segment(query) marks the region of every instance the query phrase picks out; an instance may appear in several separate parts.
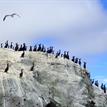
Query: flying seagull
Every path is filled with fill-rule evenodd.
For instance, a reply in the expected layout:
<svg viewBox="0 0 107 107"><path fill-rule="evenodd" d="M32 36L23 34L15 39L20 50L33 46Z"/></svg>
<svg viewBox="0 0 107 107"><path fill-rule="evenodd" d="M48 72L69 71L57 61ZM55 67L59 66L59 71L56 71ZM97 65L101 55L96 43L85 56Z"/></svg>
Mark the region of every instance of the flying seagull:
<svg viewBox="0 0 107 107"><path fill-rule="evenodd" d="M9 16L13 18L15 16L21 17L17 14L15 13L12 14L8 15L6 15L4 16L3 21L5 21L8 16L9 18Z"/></svg>

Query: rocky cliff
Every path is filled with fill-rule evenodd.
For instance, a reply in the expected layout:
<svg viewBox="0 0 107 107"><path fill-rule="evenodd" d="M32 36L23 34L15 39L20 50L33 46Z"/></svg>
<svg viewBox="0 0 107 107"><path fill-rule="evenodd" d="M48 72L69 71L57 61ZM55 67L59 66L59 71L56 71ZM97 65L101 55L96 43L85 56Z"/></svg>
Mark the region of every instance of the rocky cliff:
<svg viewBox="0 0 107 107"><path fill-rule="evenodd" d="M56 59L54 55L47 55L46 53L38 52L25 52L25 57L23 58L20 57L22 53L23 52L15 52L14 50L8 49L0 49L0 107L107 107L107 95L103 93L103 91L97 87L91 85L91 84L90 80L86 74L87 71L83 69L77 64L76 64L69 60L61 58L61 57L57 58ZM9 69L6 74L4 71L7 65L8 62L9 66ZM21 69L23 69L23 75L21 78L20 75ZM32 65L33 66L34 63L34 67L32 72L31 70ZM95 104L91 104L92 101Z"/></svg>

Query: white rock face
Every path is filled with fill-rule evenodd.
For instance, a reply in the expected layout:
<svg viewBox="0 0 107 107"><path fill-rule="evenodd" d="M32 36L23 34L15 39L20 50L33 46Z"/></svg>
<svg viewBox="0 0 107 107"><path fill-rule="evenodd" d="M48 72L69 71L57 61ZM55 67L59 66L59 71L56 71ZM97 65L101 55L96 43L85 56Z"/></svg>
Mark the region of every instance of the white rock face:
<svg viewBox="0 0 107 107"><path fill-rule="evenodd" d="M56 104L57 107L107 107L107 95L103 93L103 91L95 86L91 86L91 84L89 78L84 74L85 70L84 70L78 65L73 63L72 61L61 58L60 57L56 59L54 55L47 55L46 53L38 52L25 52L25 56L24 58L20 58L22 52L16 52L12 50L8 49L0 49L0 107L46 107L47 104L51 101ZM9 71L5 74L4 70L6 67L7 61L9 62L10 68L9 66ZM95 106L89 106L87 105L90 100L92 100L95 102ZM24 69L22 78L18 77L21 71L21 69ZM35 65L34 67L34 71L30 71L33 61Z"/></svg>

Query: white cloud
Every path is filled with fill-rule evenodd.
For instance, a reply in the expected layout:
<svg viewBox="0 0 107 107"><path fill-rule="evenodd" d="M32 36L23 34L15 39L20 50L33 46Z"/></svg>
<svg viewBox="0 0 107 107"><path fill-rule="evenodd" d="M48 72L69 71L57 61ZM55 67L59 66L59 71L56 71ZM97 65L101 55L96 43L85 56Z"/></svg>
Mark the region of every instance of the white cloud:
<svg viewBox="0 0 107 107"><path fill-rule="evenodd" d="M107 31L107 27L106 14L104 13L98 0L47 0L35 0L11 1L1 0L0 3L0 14L1 12L0 20L1 18L0 25L0 35L1 41L3 41L7 39L17 41L25 41L29 42L33 39L43 38L47 35L45 34L50 34L50 36L54 34L54 38L57 38L58 43L56 44L58 48L62 47L72 51L72 52L82 54L94 54L106 51L107 49L106 44L107 46L107 35L106 37ZM5 14L12 13L12 12L16 12L21 15L21 18L16 17L13 19L9 18L4 22L3 23L2 19Z"/></svg>

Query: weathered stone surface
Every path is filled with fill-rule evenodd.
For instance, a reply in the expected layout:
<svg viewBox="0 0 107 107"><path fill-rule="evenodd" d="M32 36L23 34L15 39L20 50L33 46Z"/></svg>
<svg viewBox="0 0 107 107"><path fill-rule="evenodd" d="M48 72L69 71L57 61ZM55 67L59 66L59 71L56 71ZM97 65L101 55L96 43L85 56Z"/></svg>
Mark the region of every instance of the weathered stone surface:
<svg viewBox="0 0 107 107"><path fill-rule="evenodd" d="M61 58L56 59L54 55L48 55L48 57L45 53L37 52L25 52L25 56L24 58L20 58L22 52L14 52L13 50L5 49L0 49L0 107L46 107L47 104L51 102L57 106L55 107L88 107L88 102L92 99L95 103L95 107L107 107L107 95L103 93L103 91L95 86L91 86L90 80L89 79L84 72L87 72L81 68L78 64L74 64L72 61ZM9 69L8 73L3 72L6 66L8 60L10 66ZM21 69L24 69L23 77L21 79L19 76ZM34 63L34 71L30 71L33 61Z"/></svg>

